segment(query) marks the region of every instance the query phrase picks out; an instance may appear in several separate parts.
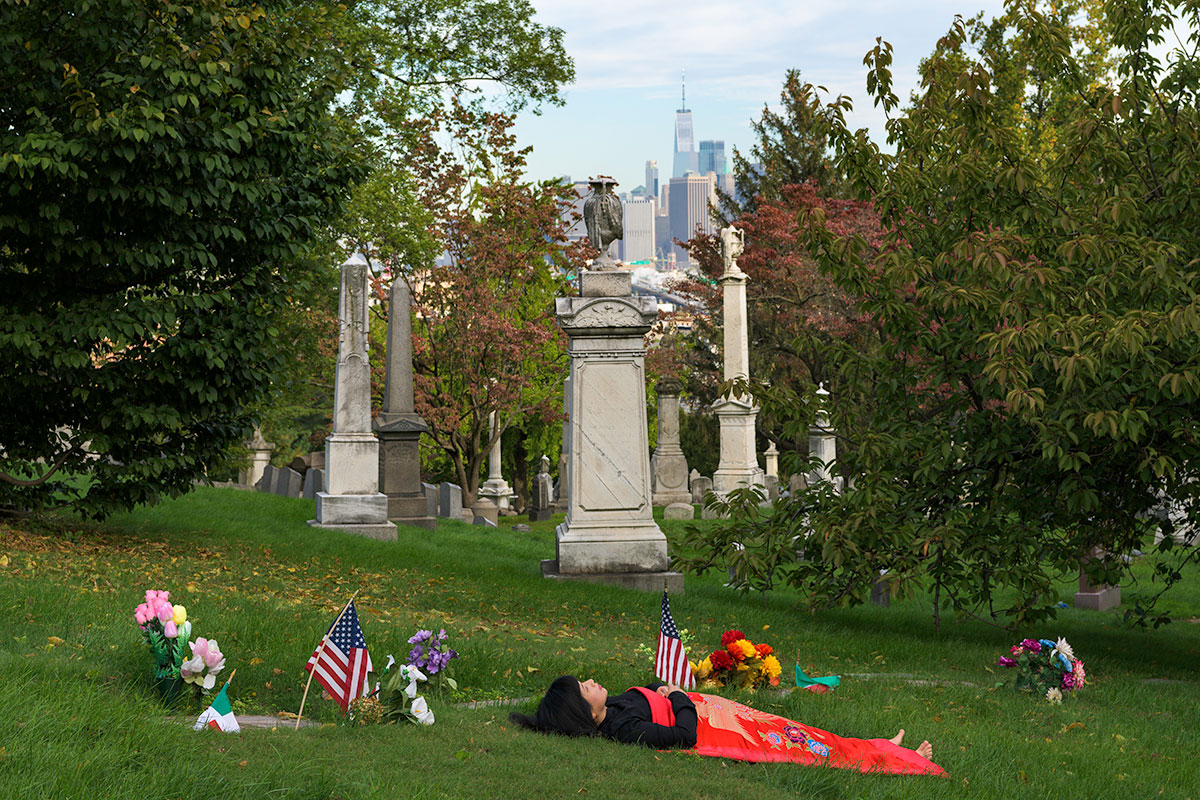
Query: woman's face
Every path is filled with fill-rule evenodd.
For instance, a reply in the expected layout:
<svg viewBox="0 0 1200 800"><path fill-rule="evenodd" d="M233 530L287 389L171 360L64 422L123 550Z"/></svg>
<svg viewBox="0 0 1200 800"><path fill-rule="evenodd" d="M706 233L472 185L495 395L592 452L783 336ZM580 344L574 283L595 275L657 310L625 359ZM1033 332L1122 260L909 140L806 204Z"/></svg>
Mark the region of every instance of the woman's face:
<svg viewBox="0 0 1200 800"><path fill-rule="evenodd" d="M608 693L604 687L591 679L580 682L580 689L582 697L592 709L593 717L598 717L603 713Z"/></svg>

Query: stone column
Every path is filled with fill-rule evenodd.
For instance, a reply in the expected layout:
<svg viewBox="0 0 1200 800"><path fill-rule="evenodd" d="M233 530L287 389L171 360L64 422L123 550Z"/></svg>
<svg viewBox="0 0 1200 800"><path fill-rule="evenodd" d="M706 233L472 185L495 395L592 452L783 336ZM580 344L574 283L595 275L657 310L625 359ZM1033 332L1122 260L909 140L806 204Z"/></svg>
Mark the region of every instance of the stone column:
<svg viewBox="0 0 1200 800"><path fill-rule="evenodd" d="M808 473L807 481L810 486L823 482L835 483L832 474L832 468L836 458L836 444L835 431L830 422L828 411L828 402L829 394L821 383L816 393L818 406L815 421L809 432L809 456L818 458L822 462Z"/></svg>
<svg viewBox="0 0 1200 800"><path fill-rule="evenodd" d="M245 446L250 450L251 460L248 469L240 471L238 484L253 488L261 478L266 467L270 462L271 452L275 449L275 445L265 441L259 428L256 424L251 440L245 442Z"/></svg>
<svg viewBox="0 0 1200 800"><path fill-rule="evenodd" d="M570 361L569 502L566 519L556 530L556 559L541 563L545 576L616 583L649 591L683 590L683 575L668 571L667 541L652 516L646 409L645 405L644 338L658 315L653 297L632 297L630 272L601 267L580 274L580 296L556 299L557 323L568 336ZM589 235L601 252L621 233L620 203L584 206ZM609 180L598 180L592 183L596 195L608 193Z"/></svg>
<svg viewBox="0 0 1200 800"><path fill-rule="evenodd" d="M755 444L755 427L758 410L749 396L733 396L716 400L713 407L720 423L720 454L719 465L713 476L713 491L722 496L736 488L764 484L763 474L758 465ZM724 327L724 380L749 379L748 326L746 299L746 276L737 265L736 258L743 250L743 234L739 229L728 227L721 230L725 270L720 281L723 293Z"/></svg>
<svg viewBox="0 0 1200 800"><path fill-rule="evenodd" d="M478 498L487 498L496 504L498 509L505 510L509 508L512 489L503 477L501 470L501 461L502 453L500 436L496 436L497 424L495 412L490 412L489 417L489 435L497 437L489 453L489 477L480 487L477 493Z"/></svg>
<svg viewBox="0 0 1200 800"><path fill-rule="evenodd" d="M569 506L570 486L569 473L570 451L570 438L571 379L569 375L564 381L564 419L562 425L562 440L558 468L558 477L556 497L552 507L555 512L565 512Z"/></svg>
<svg viewBox="0 0 1200 800"><path fill-rule="evenodd" d="M688 504L687 512L691 513L691 496L688 485L689 467L680 445L679 434L679 422L680 406L679 401L680 383L673 379L665 378L658 381L655 388L658 404L658 430L657 445L651 460L652 482L652 505L657 506L668 506L675 503Z"/></svg>
<svg viewBox="0 0 1200 800"><path fill-rule="evenodd" d="M370 368L368 358L368 319L367 315L368 273L367 262L361 254L355 254L342 265L339 311L340 335L335 381L333 429L326 441L326 491L316 494L316 518L308 524L318 527L335 528L375 538L396 539L396 526L387 520L388 498L378 491L379 467L378 441L372 430L370 399Z"/></svg>
<svg viewBox="0 0 1200 800"><path fill-rule="evenodd" d="M429 515L427 501L421 484L419 442L421 434L429 430L425 422L415 411L412 358L411 317L411 293L404 279L396 279L390 289L385 387L383 406L374 423L380 442L379 459L379 489L387 498L387 518L395 522L436 530L436 517Z"/></svg>
<svg viewBox="0 0 1200 800"><path fill-rule="evenodd" d="M765 476L778 478L778 451L773 440L764 452L765 464Z"/></svg>

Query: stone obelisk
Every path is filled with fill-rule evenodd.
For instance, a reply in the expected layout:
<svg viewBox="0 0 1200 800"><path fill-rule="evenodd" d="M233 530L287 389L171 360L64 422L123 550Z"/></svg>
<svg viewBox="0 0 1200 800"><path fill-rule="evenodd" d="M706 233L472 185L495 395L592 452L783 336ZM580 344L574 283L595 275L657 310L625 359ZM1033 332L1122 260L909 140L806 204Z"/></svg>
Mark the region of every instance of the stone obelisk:
<svg viewBox="0 0 1200 800"><path fill-rule="evenodd" d="M501 465L502 450L500 437L497 436L493 445L490 450L488 463L489 469L489 477L479 488L477 494L479 498L487 498L494 502L499 510L505 510L509 508L512 489L502 476ZM489 436L496 436L496 416L494 411L489 413Z"/></svg>
<svg viewBox="0 0 1200 800"><path fill-rule="evenodd" d="M721 397L712 405L720 426L720 454L718 467L713 476L713 492L723 496L735 488L764 485L763 472L758 466L755 443L755 427L758 410L748 395ZM719 281L722 287L724 319L724 380L749 379L748 322L746 298L747 275L737 266L737 258L744 250L744 236L741 230L731 226L722 229L721 236L724 271Z"/></svg>
<svg viewBox="0 0 1200 800"><path fill-rule="evenodd" d="M544 576L615 583L649 591L683 590L683 575L668 571L667 541L652 514L645 391L644 338L658 315L654 298L632 296L630 275L607 256L608 246L622 235L620 200L611 192L616 181L601 178L591 182L593 193L583 208L590 243L603 255L580 275L580 296L556 298L557 321L567 335L570 361L568 481L570 488L566 519L556 530L556 559L542 562Z"/></svg>
<svg viewBox="0 0 1200 800"><path fill-rule="evenodd" d="M387 520L387 497L378 491L379 465L378 440L372 431L370 369L368 358L368 319L367 315L368 271L367 262L361 254L355 254L342 265L339 311L340 335L335 380L333 429L326 441L326 491L316 494L316 518L308 523L316 527L332 528L380 539L396 539L396 526Z"/></svg>
<svg viewBox="0 0 1200 800"><path fill-rule="evenodd" d="M395 279L390 290L385 387L383 406L374 423L380 442L379 461L379 489L387 498L387 517L394 522L436 530L437 518L428 514L428 502L423 492L420 470L419 436L428 430L425 421L415 412L412 355L411 322L411 293L404 279Z"/></svg>

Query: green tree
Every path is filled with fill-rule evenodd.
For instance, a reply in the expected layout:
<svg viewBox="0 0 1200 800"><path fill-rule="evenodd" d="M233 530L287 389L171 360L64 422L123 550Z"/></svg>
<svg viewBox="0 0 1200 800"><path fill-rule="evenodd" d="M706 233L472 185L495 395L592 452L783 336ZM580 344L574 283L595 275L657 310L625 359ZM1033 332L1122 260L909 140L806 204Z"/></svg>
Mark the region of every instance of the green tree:
<svg viewBox="0 0 1200 800"><path fill-rule="evenodd" d="M1009 5L1003 34L988 37L974 56L966 52L967 26L959 21L922 66L922 92L887 124L895 156L884 156L863 131L834 128L838 164L853 190L872 198L885 227L881 253L872 258L861 237L840 238L817 212L806 216L809 252L885 334L877 351L836 350L840 382L874 394L864 422L848 393L834 397L832 416L849 446L838 467L854 488L838 496L822 486L752 523L758 537L738 565L762 587L780 579L802 588L813 603L860 602L882 569L895 589L920 581L935 592L935 616L943 609L1022 622L1053 613L1058 581L1074 573L1084 557L1093 582L1117 582L1128 568L1120 556L1147 543L1164 496L1196 503L1197 401L1200 397L1200 236L1193 217L1200 204L1198 7L1184 6L1187 41L1161 65L1150 54L1174 20L1167 3L1110 1L1091 40L1056 14L1025 3ZM869 55L868 89L891 115L898 106L890 81L891 47L882 41ZM693 568L715 563L733 528L711 538ZM1027 103L1037 97L1050 116L1033 115ZM745 498L735 498L739 516L754 514ZM1165 578L1178 577L1178 563L1163 568ZM799 550L784 533L806 537Z"/></svg>
<svg viewBox="0 0 1200 800"><path fill-rule="evenodd" d="M185 490L250 430L250 412L263 396L281 359L273 320L310 278L299 257L306 242L341 211L345 190L359 173L328 113L340 81L325 38L316 33L339 11L316 4L275 0L244 5L226 0L198 0L188 5L162 0L81 0L52 4L6 0L0 6L0 167L7 188L0 196L0 384L0 507L13 511L69 503L94 516Z"/></svg>

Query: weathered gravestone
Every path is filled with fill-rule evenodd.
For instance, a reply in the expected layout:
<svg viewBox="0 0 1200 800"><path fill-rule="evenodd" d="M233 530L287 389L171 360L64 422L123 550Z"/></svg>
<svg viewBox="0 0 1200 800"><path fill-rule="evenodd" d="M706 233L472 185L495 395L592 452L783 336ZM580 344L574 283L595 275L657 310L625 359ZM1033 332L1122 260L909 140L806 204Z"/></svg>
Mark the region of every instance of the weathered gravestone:
<svg viewBox="0 0 1200 800"><path fill-rule="evenodd" d="M250 466L239 473L239 484L247 487L251 486L258 488L265 469L269 464L271 452L275 449L275 445L265 441L259 428L255 426L252 438L244 443L250 451Z"/></svg>
<svg viewBox="0 0 1200 800"><path fill-rule="evenodd" d="M276 478L277 469L268 463L264 468L261 476L255 486L258 491L265 492L273 492L274 485Z"/></svg>
<svg viewBox="0 0 1200 800"><path fill-rule="evenodd" d="M379 469L378 440L372 431L371 408L371 379L368 352L368 267L365 257L357 253L342 265L339 301L339 343L335 375L333 428L326 440L326 491L316 493L316 519L308 521L312 527L339 530L378 539L396 539L396 526L387 520L387 497L378 491Z"/></svg>
<svg viewBox="0 0 1200 800"><path fill-rule="evenodd" d="M794 496L794 495L807 489L808 484L806 478L800 474L794 474L790 476L788 486L790 495Z"/></svg>
<svg viewBox="0 0 1200 800"><path fill-rule="evenodd" d="M498 527L499 506L490 497L480 497L472 508L473 512L473 524L491 527Z"/></svg>
<svg viewBox="0 0 1200 800"><path fill-rule="evenodd" d="M281 476L278 485L279 489L278 493L283 496L294 498L299 498L302 492L304 480L300 473L290 467L286 467L279 472Z"/></svg>
<svg viewBox="0 0 1200 800"><path fill-rule="evenodd" d="M442 482L439 488L439 517L457 520L461 520L463 516L462 495L461 487L454 483Z"/></svg>
<svg viewBox="0 0 1200 800"><path fill-rule="evenodd" d="M429 483L422 483L422 488L426 504L426 511L427 515L435 518L439 516L439 491L437 486Z"/></svg>
<svg viewBox="0 0 1200 800"><path fill-rule="evenodd" d="M310 468L305 475L303 494L304 499L315 499L317 493L324 491L324 468Z"/></svg>
<svg viewBox="0 0 1200 800"><path fill-rule="evenodd" d="M378 472L380 491L387 496L387 518L398 523L436 530L436 514L430 516L420 480L420 435L428 430L426 423L415 411L413 382L410 291L404 279L396 279L391 286L388 317L385 386L383 405L373 424L380 441Z"/></svg>
<svg viewBox="0 0 1200 800"><path fill-rule="evenodd" d="M537 522L549 520L552 515L553 491L552 480L549 474L549 457L542 455L539 472L534 478L530 501L529 518L531 522Z"/></svg>
<svg viewBox="0 0 1200 800"><path fill-rule="evenodd" d="M651 459L652 487L652 503L656 506L667 506L680 503L690 503L691 497L688 488L688 464L680 445L679 410L680 382L670 378L659 379L655 387L658 403L658 436L656 449Z"/></svg>
<svg viewBox="0 0 1200 800"><path fill-rule="evenodd" d="M706 496L708 492L712 491L713 485L712 479L702 476L697 473L691 480L691 502L697 504L703 504Z"/></svg>
<svg viewBox="0 0 1200 800"><path fill-rule="evenodd" d="M777 475L767 475L764 480L767 493L767 501L773 501L778 498L780 494L779 485L779 479Z"/></svg>
<svg viewBox="0 0 1200 800"><path fill-rule="evenodd" d="M673 503L666 506L663 513L664 519L671 520L690 520L694 519L695 514L693 505L689 502L685 503Z"/></svg>

